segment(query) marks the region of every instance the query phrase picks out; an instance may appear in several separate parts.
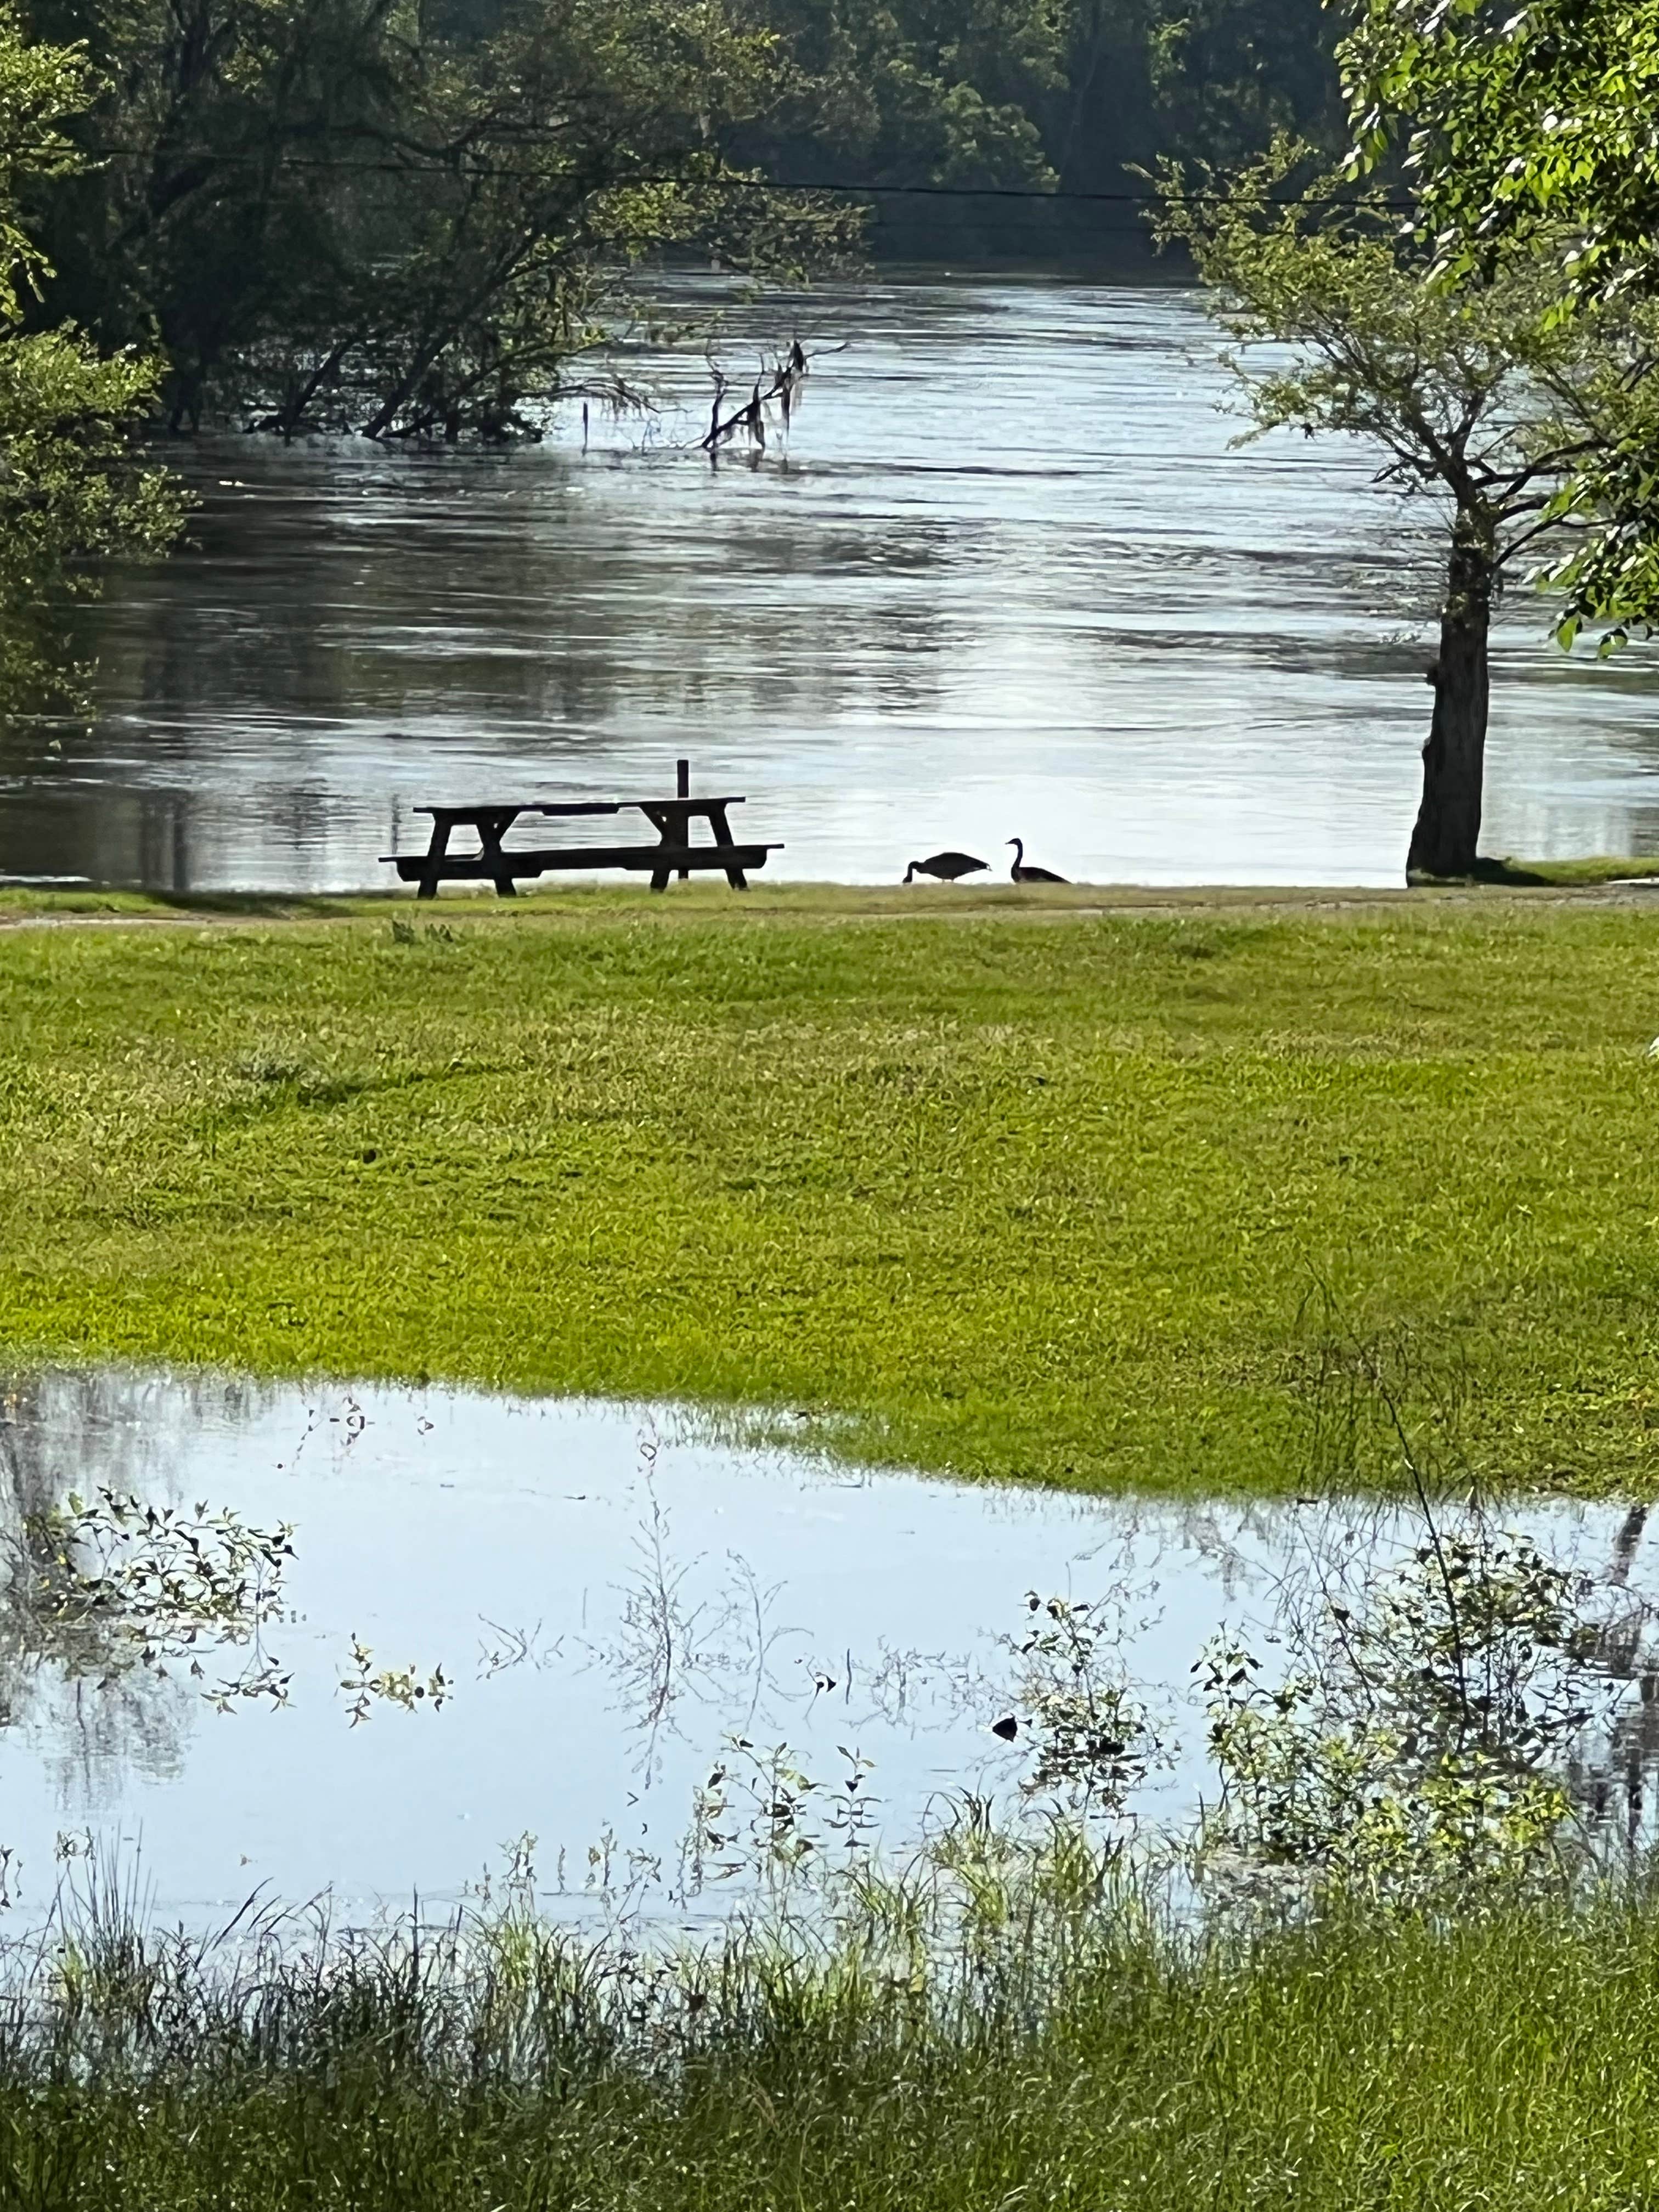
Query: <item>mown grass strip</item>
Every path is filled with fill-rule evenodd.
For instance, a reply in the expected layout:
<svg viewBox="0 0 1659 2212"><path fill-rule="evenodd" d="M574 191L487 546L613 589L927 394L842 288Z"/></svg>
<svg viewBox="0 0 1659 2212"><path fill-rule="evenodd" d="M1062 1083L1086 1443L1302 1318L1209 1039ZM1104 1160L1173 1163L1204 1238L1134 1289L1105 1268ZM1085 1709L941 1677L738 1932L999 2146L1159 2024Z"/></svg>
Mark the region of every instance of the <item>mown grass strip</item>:
<svg viewBox="0 0 1659 2212"><path fill-rule="evenodd" d="M1475 1461L1516 1480L1651 1487L1659 1269L1659 1071L1644 1054L1659 1024L1659 934L1643 909L1550 896L1091 914L1063 901L966 908L923 896L895 915L861 896L779 891L749 901L589 894L495 908L465 902L303 916L0 930L0 1336L13 1358L176 1359L635 1395L829 1417L846 1450L933 1468L1079 1486L1280 1489L1298 1480L1306 1369L1338 1299L1340 1332L1399 1334L1467 1382L1463 1443Z"/></svg>

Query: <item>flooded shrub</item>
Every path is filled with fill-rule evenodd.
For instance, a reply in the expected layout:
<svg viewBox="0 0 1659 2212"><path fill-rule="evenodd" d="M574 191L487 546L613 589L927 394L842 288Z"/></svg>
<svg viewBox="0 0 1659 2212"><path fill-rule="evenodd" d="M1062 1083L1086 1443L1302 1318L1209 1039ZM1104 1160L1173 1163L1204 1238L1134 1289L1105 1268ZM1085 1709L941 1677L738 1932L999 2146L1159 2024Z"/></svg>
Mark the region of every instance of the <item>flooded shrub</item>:
<svg viewBox="0 0 1659 2212"><path fill-rule="evenodd" d="M1218 1637L1197 1666L1223 1796L1205 1820L1200 1842L1207 1852L1358 1878L1372 1887L1404 1893L1457 1876L1521 1871L1557 1856L1577 1814L1570 1778L1589 1732L1608 1727L1624 1690L1600 1665L1605 1629L1589 1611L1595 1585L1546 1557L1528 1538L1498 1532L1476 1514L1460 1527L1442 1527L1432 1516L1405 1559L1375 1578L1320 1578L1310 1616L1285 1615L1289 1664L1274 1674L1246 1644Z"/></svg>
<svg viewBox="0 0 1659 2212"><path fill-rule="evenodd" d="M1145 1699L1123 1675L1116 1635L1091 1601L1028 1593L1026 1601L1034 1625L1015 1647L1024 1664L1019 1690L1030 1716L1032 1759L1023 1786L1028 1795L1054 1793L1082 1814L1120 1813L1165 1754Z"/></svg>

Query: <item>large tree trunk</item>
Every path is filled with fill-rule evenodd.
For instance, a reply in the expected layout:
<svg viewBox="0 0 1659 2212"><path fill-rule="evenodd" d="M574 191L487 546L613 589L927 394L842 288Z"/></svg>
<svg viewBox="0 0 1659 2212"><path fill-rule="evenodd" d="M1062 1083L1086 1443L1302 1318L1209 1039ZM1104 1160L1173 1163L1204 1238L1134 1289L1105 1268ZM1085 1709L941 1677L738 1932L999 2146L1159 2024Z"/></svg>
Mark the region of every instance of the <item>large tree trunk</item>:
<svg viewBox="0 0 1659 2212"><path fill-rule="evenodd" d="M1457 517L1449 562L1438 660L1430 677L1435 693L1430 737L1423 750L1424 790L1407 860L1407 878L1468 877L1475 872L1481 816L1485 744L1488 713L1488 635L1495 567L1492 536L1482 516L1464 512Z"/></svg>

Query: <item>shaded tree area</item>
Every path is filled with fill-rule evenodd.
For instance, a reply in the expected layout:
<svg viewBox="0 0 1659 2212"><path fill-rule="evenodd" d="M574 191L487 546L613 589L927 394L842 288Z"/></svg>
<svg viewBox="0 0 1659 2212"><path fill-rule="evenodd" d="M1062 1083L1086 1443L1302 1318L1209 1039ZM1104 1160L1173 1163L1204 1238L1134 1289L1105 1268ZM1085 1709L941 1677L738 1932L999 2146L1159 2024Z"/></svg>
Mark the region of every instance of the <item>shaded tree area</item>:
<svg viewBox="0 0 1659 2212"><path fill-rule="evenodd" d="M390 0L142 0L121 8L40 0L43 27L85 40L102 91L80 126L85 172L42 204L43 234L60 273L46 312L76 315L114 345L154 335L166 357L165 411L175 428L222 413L280 431L343 427L378 438L507 436L528 427L524 408L556 392L614 319L621 279L645 255L692 242L738 264L768 269L832 258L851 233L841 211L760 189L730 164L726 145L733 127L776 103L782 66L777 41L716 0L526 0L490 23Z"/></svg>
<svg viewBox="0 0 1659 2212"><path fill-rule="evenodd" d="M1230 162L1260 150L1280 127L1322 140L1340 131L1331 19L1307 0L37 0L32 27L40 40L82 45L97 95L72 133L86 162L39 199L40 237L58 271L44 313L73 318L111 345L158 344L167 362L165 411L175 428L223 414L287 432L327 425L384 436L511 436L617 319L619 273L665 252L691 252L762 273L825 267L853 247L916 254L970 250L991 204L940 203L930 191L1123 195L1121 202L1010 204L995 248L1042 258L1065 248L1145 240L1130 167L1169 153ZM872 203L832 188L862 183L885 189Z"/></svg>
<svg viewBox="0 0 1659 2212"><path fill-rule="evenodd" d="M78 673L63 660L53 611L65 598L96 591L102 559L159 551L173 539L182 520L181 504L163 471L144 465L138 437L154 406L161 365L131 349L111 354L72 324L28 328L53 271L26 220L26 201L42 189L73 181L82 161L68 134L92 93L84 58L72 50L27 40L10 9L0 7L0 713L78 696Z"/></svg>
<svg viewBox="0 0 1659 2212"><path fill-rule="evenodd" d="M34 314L40 328L68 318L112 349L136 344L162 356L165 418L179 428L218 416L279 430L345 428L377 437L506 438L531 428L535 405L580 380L579 365L627 311L626 271L647 259L685 251L762 274L823 268L859 246L919 252L972 246L975 210L944 235L928 191L1125 195L1087 210L1068 242L1144 237L1128 165L1168 152L1224 161L1247 156L1286 125L1320 136L1336 113L1330 27L1314 0L36 0L33 35L80 54L88 98L66 128L79 160L35 193L36 237L56 273ZM1068 241L1042 199L1020 204L1014 248L1040 258ZM860 197L835 188L860 183L890 189L872 224Z"/></svg>
<svg viewBox="0 0 1659 2212"><path fill-rule="evenodd" d="M771 12L798 75L796 93L753 143L769 173L822 183L861 179L876 186L873 248L923 256L971 250L978 237L1000 252L1039 258L1060 251L1144 255L1147 243L1133 172L1166 155L1228 165L1250 160L1285 131L1337 152L1346 126L1334 56L1342 16L1315 0L969 0L951 6L931 0L772 0ZM1013 187L1054 193L1052 205L997 206L992 195ZM921 187L987 194L959 210L916 191Z"/></svg>

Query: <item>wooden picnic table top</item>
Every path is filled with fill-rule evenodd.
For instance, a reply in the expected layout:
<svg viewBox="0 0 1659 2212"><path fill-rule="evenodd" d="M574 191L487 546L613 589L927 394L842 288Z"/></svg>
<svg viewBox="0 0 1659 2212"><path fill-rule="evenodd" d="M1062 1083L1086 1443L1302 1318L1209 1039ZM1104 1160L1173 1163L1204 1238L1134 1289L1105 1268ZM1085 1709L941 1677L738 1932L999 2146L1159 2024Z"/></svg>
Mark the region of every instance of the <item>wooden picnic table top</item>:
<svg viewBox="0 0 1659 2212"><path fill-rule="evenodd" d="M479 816L534 812L550 816L614 815L622 811L623 802L591 801L582 802L544 802L520 800L450 805L418 805L413 811L453 820L467 820Z"/></svg>
<svg viewBox="0 0 1659 2212"><path fill-rule="evenodd" d="M604 801L565 802L527 800L480 802L453 805L436 804L418 805L412 811L459 822L505 814L539 814L548 817L614 815L627 809L665 810L695 815L746 803L745 796L727 794L708 797L683 796Z"/></svg>

